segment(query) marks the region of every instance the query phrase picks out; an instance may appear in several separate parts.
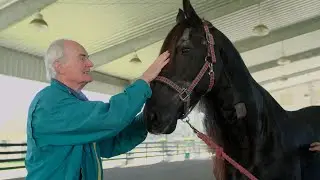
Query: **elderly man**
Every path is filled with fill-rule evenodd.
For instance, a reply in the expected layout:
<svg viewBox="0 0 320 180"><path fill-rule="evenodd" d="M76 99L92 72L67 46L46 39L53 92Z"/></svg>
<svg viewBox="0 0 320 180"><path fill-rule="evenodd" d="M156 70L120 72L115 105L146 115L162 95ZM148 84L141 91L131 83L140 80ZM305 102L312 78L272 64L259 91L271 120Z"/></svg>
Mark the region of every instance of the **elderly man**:
<svg viewBox="0 0 320 180"><path fill-rule="evenodd" d="M26 180L47 180L51 179L56 180L76 180L83 179L98 180L103 179L103 173L101 157L109 158L130 151L146 139L147 132L141 115L136 116L141 110L147 98L151 96L151 90L149 84L159 73L169 60L169 52L162 53L139 79L125 89L123 93L118 94L112 97L108 103L97 101L88 101L81 89L88 83L92 81L90 74L90 69L93 65L89 59L86 50L79 43L69 40L57 40L51 44L45 56L45 62L47 74L51 81L51 84L38 92L29 107L27 125L27 152L25 162L26 168L28 172Z"/></svg>

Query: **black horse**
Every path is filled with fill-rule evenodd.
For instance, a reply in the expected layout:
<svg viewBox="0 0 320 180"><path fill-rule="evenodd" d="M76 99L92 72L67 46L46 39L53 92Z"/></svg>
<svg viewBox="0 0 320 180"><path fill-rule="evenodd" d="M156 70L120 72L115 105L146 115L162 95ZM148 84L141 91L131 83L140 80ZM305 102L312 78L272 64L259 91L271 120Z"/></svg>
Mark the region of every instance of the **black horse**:
<svg viewBox="0 0 320 180"><path fill-rule="evenodd" d="M180 9L176 19L177 23L166 37L160 53L168 49L171 53L171 60L162 71L157 79L150 84L153 92L152 96L147 102L144 109L144 114L148 131L154 134L170 134L175 130L178 119L184 119L199 101L202 106L206 116L204 122L206 133L217 143L222 146L225 152L259 179L268 180L279 180L320 179L320 158L319 153L309 151L310 143L320 140L320 108L315 106L303 108L297 111L287 111L282 108L273 97L252 78L239 53L227 37L210 23L199 18L188 0L183 0L183 10ZM223 178L228 179L246 179L246 177L226 162L223 166Z"/></svg>

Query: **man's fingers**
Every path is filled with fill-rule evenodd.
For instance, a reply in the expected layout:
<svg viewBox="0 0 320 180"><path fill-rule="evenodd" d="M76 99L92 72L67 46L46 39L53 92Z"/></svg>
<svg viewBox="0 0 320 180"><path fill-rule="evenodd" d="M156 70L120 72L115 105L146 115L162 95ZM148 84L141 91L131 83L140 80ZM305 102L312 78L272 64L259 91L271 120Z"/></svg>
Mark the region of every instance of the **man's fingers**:
<svg viewBox="0 0 320 180"><path fill-rule="evenodd" d="M152 65L151 65L147 71L153 72L154 76L155 75L160 73L162 68L169 62L170 58L169 59L170 54L169 51L166 51L160 55Z"/></svg>
<svg viewBox="0 0 320 180"><path fill-rule="evenodd" d="M320 142L315 142L310 145L312 146L320 146Z"/></svg>
<svg viewBox="0 0 320 180"><path fill-rule="evenodd" d="M308 149L311 151L320 151L320 147L318 146L314 147Z"/></svg>
<svg viewBox="0 0 320 180"><path fill-rule="evenodd" d="M161 54L158 58L159 62L160 60L161 62L166 60L170 55L171 54L167 51L165 51L165 52Z"/></svg>
<svg viewBox="0 0 320 180"><path fill-rule="evenodd" d="M160 59L162 60L158 61L162 64L166 62L166 61L170 59L169 56L170 55L166 56Z"/></svg>
<svg viewBox="0 0 320 180"><path fill-rule="evenodd" d="M167 63L168 65L168 63L170 60L170 58L168 58L162 63L161 68L163 68Z"/></svg>
<svg viewBox="0 0 320 180"><path fill-rule="evenodd" d="M311 144L309 150L312 151L320 151L320 142L315 142Z"/></svg>

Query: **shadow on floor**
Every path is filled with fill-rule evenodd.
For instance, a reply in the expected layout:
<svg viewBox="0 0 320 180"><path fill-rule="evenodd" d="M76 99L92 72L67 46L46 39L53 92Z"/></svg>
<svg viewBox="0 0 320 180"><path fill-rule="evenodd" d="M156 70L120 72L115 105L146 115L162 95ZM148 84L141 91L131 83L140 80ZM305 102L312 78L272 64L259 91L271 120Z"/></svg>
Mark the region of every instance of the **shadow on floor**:
<svg viewBox="0 0 320 180"><path fill-rule="evenodd" d="M214 180L212 169L212 165L211 161L207 160L190 160L186 161L166 163L161 163L145 166L134 167L126 168L115 168L104 170L104 180L126 180L130 179L145 180L200 180Z"/></svg>
<svg viewBox="0 0 320 180"><path fill-rule="evenodd" d="M188 161L174 162L164 162L150 165L134 167L122 168L112 168L104 170L104 180L126 180L130 179L143 180L215 180L213 176L212 169L212 164L210 160L186 160ZM21 178L13 180L23 180Z"/></svg>

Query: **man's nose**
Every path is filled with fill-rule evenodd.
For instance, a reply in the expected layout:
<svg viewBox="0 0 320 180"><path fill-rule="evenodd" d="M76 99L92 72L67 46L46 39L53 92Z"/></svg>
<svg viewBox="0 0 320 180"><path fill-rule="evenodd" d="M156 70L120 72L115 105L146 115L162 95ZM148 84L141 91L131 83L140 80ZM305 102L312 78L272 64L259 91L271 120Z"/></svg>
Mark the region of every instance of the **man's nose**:
<svg viewBox="0 0 320 180"><path fill-rule="evenodd" d="M88 59L87 66L89 67L93 67L94 65L92 61Z"/></svg>

